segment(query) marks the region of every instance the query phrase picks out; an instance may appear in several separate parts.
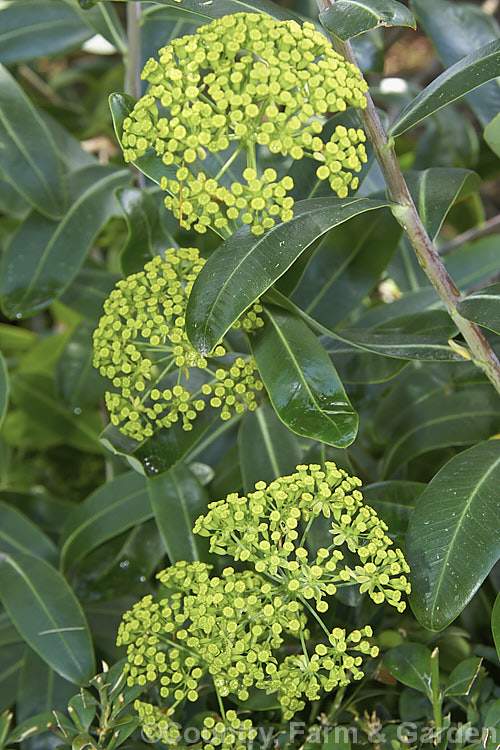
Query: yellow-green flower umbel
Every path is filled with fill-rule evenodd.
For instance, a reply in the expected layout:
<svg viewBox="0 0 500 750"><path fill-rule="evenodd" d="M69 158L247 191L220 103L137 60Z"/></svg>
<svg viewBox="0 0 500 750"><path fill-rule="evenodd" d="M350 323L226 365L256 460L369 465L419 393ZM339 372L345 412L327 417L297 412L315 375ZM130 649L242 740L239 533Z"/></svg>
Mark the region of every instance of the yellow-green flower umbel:
<svg viewBox="0 0 500 750"><path fill-rule="evenodd" d="M153 435L155 428L168 427L179 421L185 430L191 430L193 419L207 406L218 409L223 420L229 419L233 414L256 408L255 394L263 387L257 375L255 362L241 356L228 355L224 346L219 342L208 360L191 347L184 328L186 307L193 284L205 261L194 248L170 248L146 264L143 270L119 282L104 304L104 313L94 334L94 365L102 375L112 381L115 390L105 395L111 421L124 434L138 441ZM262 308L257 303L233 326L249 332L264 323L258 314Z"/></svg>
<svg viewBox="0 0 500 750"><path fill-rule="evenodd" d="M333 191L343 199L359 181L354 175L366 160L364 131L339 125L328 140L321 137L327 115L344 111L349 106L365 108L367 86L358 69L334 51L328 39L309 23L299 24L294 21L279 21L262 14L239 13L221 17L198 29L195 34L176 39L159 51L159 60L149 59L141 76L152 85L123 122L122 144L126 161L133 161L152 148L171 169L171 175L162 178L161 187L169 193L164 202L184 226L204 233L209 226L223 232L235 220L249 225L257 236L275 225L275 220L288 221L293 217L292 178L286 174L280 178L273 167L258 174L255 148L264 146L269 152L296 160L308 157L318 162L317 178L329 181ZM217 152L226 152L217 158L217 174L209 175L203 160ZM233 171L239 163L246 154L246 166L235 175Z"/></svg>

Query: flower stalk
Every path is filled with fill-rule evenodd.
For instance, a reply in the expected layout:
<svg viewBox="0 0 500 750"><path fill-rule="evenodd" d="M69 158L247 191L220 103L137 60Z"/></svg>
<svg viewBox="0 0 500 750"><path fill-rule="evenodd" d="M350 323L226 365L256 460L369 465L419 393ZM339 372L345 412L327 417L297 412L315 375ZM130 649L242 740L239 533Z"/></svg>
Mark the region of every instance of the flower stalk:
<svg viewBox="0 0 500 750"><path fill-rule="evenodd" d="M460 315L456 309L461 295L447 271L421 220L399 165L393 144L388 138L369 92L366 93L367 107L358 110L363 126L386 181L389 195L396 205L393 213L407 235L423 270L434 287L455 324L463 336L469 348L474 364L484 372L496 390L500 394L500 363L480 327ZM331 42L336 51L349 62L359 67L349 42L342 42L330 33ZM324 11L332 4L330 0L317 0L319 10Z"/></svg>

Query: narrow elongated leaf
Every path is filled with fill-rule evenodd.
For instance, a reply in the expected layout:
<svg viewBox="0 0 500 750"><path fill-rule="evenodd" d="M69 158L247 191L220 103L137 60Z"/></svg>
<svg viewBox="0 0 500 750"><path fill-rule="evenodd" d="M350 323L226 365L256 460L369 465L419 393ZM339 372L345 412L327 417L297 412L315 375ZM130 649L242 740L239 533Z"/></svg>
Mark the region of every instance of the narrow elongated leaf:
<svg viewBox="0 0 500 750"><path fill-rule="evenodd" d="M478 675L482 662L482 658L478 657L472 657L459 663L452 671L448 679L444 690L444 694L449 695L468 695L475 680Z"/></svg>
<svg viewBox="0 0 500 750"><path fill-rule="evenodd" d="M128 171L97 165L82 169L72 175L71 191L76 197L62 221L55 224L33 212L12 238L3 261L0 291L2 308L7 316L14 318L26 317L47 306L68 286L76 275L95 236L109 217L117 212L113 189L128 184L130 177Z"/></svg>
<svg viewBox="0 0 500 750"><path fill-rule="evenodd" d="M200 19L210 19L219 18L225 15L241 12L254 13L263 13L279 20L287 20L292 19L299 20L297 16L286 9L281 7L270 0L236 0L206 0L200 3L199 0L182 0L182 5L179 5L177 0L158 0L159 4L169 7L181 9L186 13L186 17L191 19L193 23L198 23Z"/></svg>
<svg viewBox="0 0 500 750"><path fill-rule="evenodd" d="M61 564L62 570L74 564L100 544L151 518L152 512L144 478L136 472L127 472L98 488L84 501L77 506L67 519L62 530Z"/></svg>
<svg viewBox="0 0 500 750"><path fill-rule="evenodd" d="M98 453L102 452L98 440L100 419L98 415L93 413L77 415L62 407L54 392L54 385L52 379L43 374L35 372L25 372L17 371L11 380L13 402L27 412L31 419L39 423L46 430L50 431L59 443L67 443L82 450Z"/></svg>
<svg viewBox="0 0 500 750"><path fill-rule="evenodd" d="M244 492L253 491L256 482L261 481L268 483L281 476L285 476L293 473L297 464L301 463L302 453L297 439L293 433L283 425L270 406L263 406L254 411L247 414L241 424L238 438L240 461Z"/></svg>
<svg viewBox="0 0 500 750"><path fill-rule="evenodd" d="M0 350L0 426L1 426L7 410L9 395L9 380L7 368L5 361Z"/></svg>
<svg viewBox="0 0 500 750"><path fill-rule="evenodd" d="M496 649L499 658L500 660L500 592L496 598L495 603L493 609L491 622L492 630L493 637Z"/></svg>
<svg viewBox="0 0 500 750"><path fill-rule="evenodd" d="M384 664L394 677L407 686L412 688L429 696L431 695L431 669L430 650L423 645L415 643L404 643L388 651L384 658Z"/></svg>
<svg viewBox="0 0 500 750"><path fill-rule="evenodd" d="M26 648L18 688L18 696L16 704L16 725L31 718L35 715L54 710L66 710L69 701L75 692L75 686L61 678L30 648Z"/></svg>
<svg viewBox="0 0 500 750"><path fill-rule="evenodd" d="M500 524L500 506L498 502L498 487L500 480L500 440L489 440L460 453L445 465L432 480L417 503L409 527L406 554L411 570L412 593L410 599L412 608L420 623L432 630L442 630L459 615L500 556L500 541L492 529L498 529Z"/></svg>
<svg viewBox="0 0 500 750"><path fill-rule="evenodd" d="M17 695L17 689L19 677L23 663L25 648L24 644L19 643L13 644L0 648L0 712L14 705Z"/></svg>
<svg viewBox="0 0 500 750"><path fill-rule="evenodd" d="M438 234L449 210L455 202L468 196L478 189L481 181L476 173L466 169L431 168L420 172L412 171L405 173L405 178L423 223L428 233L433 241Z"/></svg>
<svg viewBox="0 0 500 750"><path fill-rule="evenodd" d="M64 405L71 409L77 414L81 413L82 407L95 406L103 396L106 389L106 381L93 366L93 357L92 334L96 324L84 321L76 327L64 349L57 365L56 374L56 386Z"/></svg>
<svg viewBox="0 0 500 750"><path fill-rule="evenodd" d="M390 533L394 535L405 535L411 514L416 503L426 486L424 483L398 480L383 482L379 482L368 485L363 488L363 493L366 504L374 508L379 516L388 525Z"/></svg>
<svg viewBox="0 0 500 750"><path fill-rule="evenodd" d="M493 16L486 13L483 8L470 3L461 3L445 0L433 0L432 4L425 0L412 0L411 7L427 36L433 43L444 66L449 67L465 56L477 50L488 43L498 39L500 35L499 23ZM478 90L467 95L467 100L475 112L483 126L487 125L500 109L500 87L497 82L491 81Z"/></svg>
<svg viewBox="0 0 500 750"><path fill-rule="evenodd" d="M56 145L51 134L38 113L15 80L5 68L0 65L0 149L2 153L2 175L23 198L42 213L50 217L56 217L63 213L65 206L65 189L63 172Z"/></svg>
<svg viewBox="0 0 500 750"><path fill-rule="evenodd" d="M207 540L193 533L192 529L197 518L207 511L208 495L191 471L185 466L180 464L159 477L147 479L147 489L155 519L166 549L171 564L183 560L195 561L197 560L206 561L208 552Z"/></svg>
<svg viewBox="0 0 500 750"><path fill-rule="evenodd" d="M458 303L457 308L460 314L464 317L475 322L484 327L500 334L500 284L493 284L471 294L464 298Z"/></svg>
<svg viewBox="0 0 500 750"><path fill-rule="evenodd" d="M345 447L351 444L355 438L358 425L358 417L348 399L341 382L327 354L316 337L303 322L287 311L269 305L264 312L265 325L251 340L252 350L272 404L280 419L293 431L300 435L312 438L337 447Z"/></svg>
<svg viewBox="0 0 500 750"><path fill-rule="evenodd" d="M470 389L446 395L442 390L418 404L411 405L401 416L397 424L396 438L390 441L390 446L386 453L381 470L381 477L389 477L402 465L418 455L431 450L448 446L468 445L488 438L500 431L500 404L489 388Z"/></svg>
<svg viewBox="0 0 500 750"><path fill-rule="evenodd" d="M447 339L434 335L403 333L401 329L389 330L380 329L363 331L355 329L351 330L347 329L341 333L342 340L353 345L374 353L389 357L427 361L463 361L463 358L448 345ZM330 340L322 339L326 349L334 359L336 348L336 341L330 345Z"/></svg>
<svg viewBox="0 0 500 750"><path fill-rule="evenodd" d="M78 46L94 33L78 14L76 3L73 8L60 0L18 0L0 9L0 62L5 64L35 59L47 55L56 55Z"/></svg>
<svg viewBox="0 0 500 750"><path fill-rule="evenodd" d="M153 257L168 247L178 247L173 238L167 235L161 222L159 212L159 207L153 196L146 191L133 188L117 190L117 198L124 213L128 229L128 235L127 240L120 254L120 266L124 276L137 272Z"/></svg>
<svg viewBox="0 0 500 750"><path fill-rule="evenodd" d="M468 55L450 67L423 90L404 110L390 131L390 135L394 137L400 135L446 105L453 102L487 82L497 77L500 69L500 40L495 40Z"/></svg>
<svg viewBox="0 0 500 750"><path fill-rule="evenodd" d="M0 552L9 553L18 551L32 554L53 563L57 560L57 550L51 539L36 526L22 513L4 502L0 501Z"/></svg>
<svg viewBox="0 0 500 750"><path fill-rule="evenodd" d="M355 37L377 27L407 26L416 29L416 22L410 10L395 0L337 0L320 14L320 20L324 27L342 41Z"/></svg>
<svg viewBox="0 0 500 750"><path fill-rule="evenodd" d="M484 131L484 138L487 143L494 153L498 156L500 156L500 112L489 122Z"/></svg>
<svg viewBox="0 0 500 750"><path fill-rule="evenodd" d="M249 305L261 296L292 264L309 245L332 228L359 214L389 205L383 201L356 198L341 200L332 198L302 201L294 205L294 218L288 222L279 224L260 237L255 237L247 227L240 229L212 254L200 273L193 287L186 312L186 330L192 344L201 352L208 353Z"/></svg>
<svg viewBox="0 0 500 750"><path fill-rule="evenodd" d="M65 579L50 565L39 558L19 553L8 555L0 552L0 599L23 638L60 676L78 685L85 685L94 673L95 667L92 643L86 620L79 603Z"/></svg>

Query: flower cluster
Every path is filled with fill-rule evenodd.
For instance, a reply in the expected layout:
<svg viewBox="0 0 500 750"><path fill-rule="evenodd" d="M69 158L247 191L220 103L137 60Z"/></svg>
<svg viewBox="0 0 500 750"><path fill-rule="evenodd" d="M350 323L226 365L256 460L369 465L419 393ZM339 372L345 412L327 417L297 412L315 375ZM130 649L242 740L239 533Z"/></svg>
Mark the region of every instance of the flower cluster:
<svg viewBox="0 0 500 750"><path fill-rule="evenodd" d="M357 489L362 483L357 477L350 477L333 463L327 461L323 470L319 465L298 466L295 474L277 479L268 486L263 482L257 482L254 491L244 498L233 492L224 500L211 503L207 514L197 519L194 532L211 537L211 550L219 554L229 554L236 560L252 562L258 572L270 575L285 586L290 596L315 600L318 611L326 611L328 607L325 597L334 594L339 586L359 584L361 593L367 593L377 605L385 600L401 612L406 608L401 593L409 593L410 585L405 575L410 570L400 550L392 548L392 540L386 535L387 527L372 508L364 504L361 492ZM333 537L330 546L319 548L312 557L304 545L311 526L319 515L331 518L330 533ZM339 548L344 545L359 558L359 564L352 567L344 562L344 555Z"/></svg>
<svg viewBox="0 0 500 750"><path fill-rule="evenodd" d="M353 175L366 160L363 130L338 126L328 141L321 137L326 116L330 113L341 112L349 106L365 108L367 86L358 69L335 52L327 38L308 23L299 24L294 21L279 21L262 14L237 13L225 16L197 29L196 34L176 39L159 51L159 60L149 59L141 76L152 85L123 122L122 145L126 161L134 161L152 148L173 171L162 179L161 187L170 193L165 202L183 226L203 232L210 226L222 231L235 219L251 226L253 234L261 234L278 220L287 221L292 217L293 199L287 194L294 186L289 175L279 179L275 169L266 169L259 178L256 169L256 146L295 160L307 157L318 162L317 177L328 182L340 198L347 197L349 187L355 190L358 180ZM224 152L218 173L212 176L207 173L208 154ZM239 155L247 154L242 179L233 179Z"/></svg>
<svg viewBox="0 0 500 750"><path fill-rule="evenodd" d="M114 424L126 435L138 441L153 435L155 427L169 427L179 421L185 430L190 430L194 419L207 405L220 410L221 419L229 419L233 414L256 408L255 394L263 387L257 375L255 363L239 357L229 357L223 344L216 345L210 361L196 352L188 340L185 330L185 311L193 284L204 263L197 250L192 248L169 249L162 256L157 256L140 271L119 282L104 304L104 313L94 334L94 365L102 375L111 381L115 390L106 394L106 404ZM234 326L249 332L261 326L260 305L254 305ZM194 371L199 377L187 377Z"/></svg>
<svg viewBox="0 0 500 750"><path fill-rule="evenodd" d="M319 644L310 656L305 643L309 637L304 606L292 597L281 596L280 588L253 571L236 572L230 567L224 569L220 577L210 577L210 566L197 562L179 562L157 576L170 594L157 602L147 595L125 614L119 630L117 644L127 646L129 685L158 682L161 697L170 702L171 712L183 700L196 701L201 684L210 676L220 698L233 694L240 700L248 699L251 686L277 695L286 719L305 706L303 698L318 698L321 690L329 690L361 677L362 654L376 655L377 649L363 638L372 636L370 627L347 634L338 627L331 633L327 644ZM287 635L302 639L303 654L289 656L280 662L278 651ZM145 718L152 710L141 703L142 714ZM163 718L168 729L169 716L168 712Z"/></svg>

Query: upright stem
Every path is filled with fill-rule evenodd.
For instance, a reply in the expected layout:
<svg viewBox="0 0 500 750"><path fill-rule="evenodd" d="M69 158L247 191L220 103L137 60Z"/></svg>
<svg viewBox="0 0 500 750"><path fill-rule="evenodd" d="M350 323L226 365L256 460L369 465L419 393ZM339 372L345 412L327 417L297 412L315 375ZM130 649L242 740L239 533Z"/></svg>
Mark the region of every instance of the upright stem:
<svg viewBox="0 0 500 750"><path fill-rule="evenodd" d="M462 334L469 347L473 361L488 377L496 390L500 393L500 363L479 326L462 317L457 310L460 294L448 273L421 220L401 171L393 145L389 140L381 122L370 94L368 92L366 109L358 111L363 125L385 178L390 198L396 204L393 208L393 213L407 235L423 270L436 290L451 317ZM350 42L344 43L330 35L334 47L345 59L358 66ZM323 11L332 4L331 0L317 0L319 10Z"/></svg>
<svg viewBox="0 0 500 750"><path fill-rule="evenodd" d="M435 744L439 742L443 724L442 719L442 700L439 688L439 649L437 646L432 652L430 657L431 663L431 692L432 698L433 716L435 724L436 734L436 739Z"/></svg>

